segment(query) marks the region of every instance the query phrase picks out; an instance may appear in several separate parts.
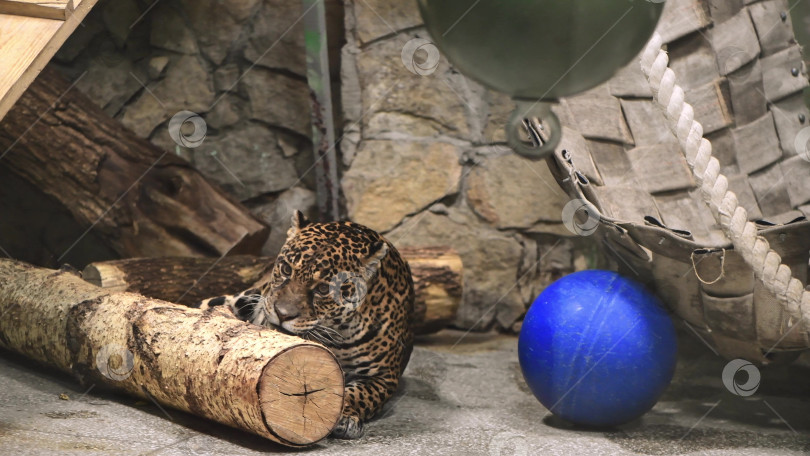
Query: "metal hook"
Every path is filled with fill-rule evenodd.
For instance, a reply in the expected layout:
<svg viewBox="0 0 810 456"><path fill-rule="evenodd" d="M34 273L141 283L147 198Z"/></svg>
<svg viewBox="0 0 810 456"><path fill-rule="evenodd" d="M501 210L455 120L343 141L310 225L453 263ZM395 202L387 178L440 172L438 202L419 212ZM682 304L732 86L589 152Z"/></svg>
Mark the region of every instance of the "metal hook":
<svg viewBox="0 0 810 456"><path fill-rule="evenodd" d="M535 160L546 158L554 151L561 138L561 126L558 118L550 109L550 104L545 102L535 102L531 103L524 101L518 101L518 105L512 113L506 127L507 140L511 148L520 155ZM521 135L521 131L527 132L530 143L525 141Z"/></svg>

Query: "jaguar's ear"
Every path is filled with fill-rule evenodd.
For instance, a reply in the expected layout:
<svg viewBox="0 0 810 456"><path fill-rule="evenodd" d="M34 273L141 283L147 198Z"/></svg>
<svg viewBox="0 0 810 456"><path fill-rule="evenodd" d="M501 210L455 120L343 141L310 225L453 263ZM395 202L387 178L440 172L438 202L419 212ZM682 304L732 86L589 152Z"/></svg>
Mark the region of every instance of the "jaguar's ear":
<svg viewBox="0 0 810 456"><path fill-rule="evenodd" d="M287 233L287 240L291 239L297 235L299 231L310 223L306 218L301 211L295 210L291 218L291 225Z"/></svg>
<svg viewBox="0 0 810 456"><path fill-rule="evenodd" d="M364 268L363 271L363 276L366 281L370 280L378 271L382 260L388 254L389 248L387 244L383 241L379 241L373 245L369 254L363 261Z"/></svg>

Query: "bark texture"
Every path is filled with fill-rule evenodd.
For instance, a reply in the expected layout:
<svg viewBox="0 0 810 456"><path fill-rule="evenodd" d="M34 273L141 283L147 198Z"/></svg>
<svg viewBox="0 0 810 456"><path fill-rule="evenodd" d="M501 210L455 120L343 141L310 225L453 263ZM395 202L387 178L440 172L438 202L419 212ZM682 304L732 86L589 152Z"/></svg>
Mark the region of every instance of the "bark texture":
<svg viewBox="0 0 810 456"><path fill-rule="evenodd" d="M285 445L302 446L316 442L329 434L340 416L343 399L343 374L336 359L327 349L318 344L245 323L222 315L197 310L132 293L112 292L89 284L71 272L38 268L11 260L0 260L0 346L45 364L76 375L83 383L105 386L251 432Z"/></svg>
<svg viewBox="0 0 810 456"><path fill-rule="evenodd" d="M141 258L92 263L83 270L83 278L96 285L116 291L127 291L139 293L152 297L190 305L209 297L240 292L262 282L264 276L272 270L274 259L267 257L233 256L219 260L211 258ZM462 296L462 265L460 257L451 249L440 247L424 248L404 248L399 250L411 267L415 288L415 333L420 334L435 332L453 322Z"/></svg>
<svg viewBox="0 0 810 456"><path fill-rule="evenodd" d="M245 208L211 184L185 161L139 137L106 114L86 96L74 88L54 70L46 68L31 85L0 124L0 163L62 204L81 225L94 230L121 256L222 256L227 253L258 253L270 231Z"/></svg>

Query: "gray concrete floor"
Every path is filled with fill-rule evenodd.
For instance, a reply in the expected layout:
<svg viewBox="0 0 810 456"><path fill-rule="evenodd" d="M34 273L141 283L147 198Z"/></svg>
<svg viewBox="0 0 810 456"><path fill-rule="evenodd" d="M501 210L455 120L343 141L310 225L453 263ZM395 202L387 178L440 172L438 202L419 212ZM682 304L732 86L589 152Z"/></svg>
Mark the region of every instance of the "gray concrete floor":
<svg viewBox="0 0 810 456"><path fill-rule="evenodd" d="M368 425L366 437L358 441L327 440L307 450L289 450L254 436L174 410L162 410L151 403L123 396L83 389L64 375L38 367L7 353L0 353L0 455L88 454L237 455L283 452L341 455L613 455L636 454L663 455L810 455L810 358L805 356L790 366L763 369L761 386L755 395L745 398L733 395L722 385L721 374L725 362L688 335L681 337L679 365L674 382L658 405L641 419L614 430L591 430L574 428L552 417L529 392L520 374L514 337L472 334L462 338L462 332L446 331L419 341L401 389L383 416ZM70 400L59 399L65 393Z"/></svg>

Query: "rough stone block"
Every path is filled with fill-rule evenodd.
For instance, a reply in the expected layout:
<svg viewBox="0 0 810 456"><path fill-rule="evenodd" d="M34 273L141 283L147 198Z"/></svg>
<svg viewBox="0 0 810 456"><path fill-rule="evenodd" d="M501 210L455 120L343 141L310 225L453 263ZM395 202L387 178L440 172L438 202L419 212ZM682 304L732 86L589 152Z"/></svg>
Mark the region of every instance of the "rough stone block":
<svg viewBox="0 0 810 456"><path fill-rule="evenodd" d="M410 72L402 62L401 51L406 42L414 36L402 35L392 39L380 41L365 47L355 56L358 82L361 89L362 107L360 111L365 118L352 120L362 122L364 136L373 136L383 132L371 130L370 120L378 113L396 113L418 117L431 124L428 128L434 128L446 134L469 139L471 134L467 117L471 101L466 98L466 82L462 79L454 79L448 70L449 64L442 58L434 72L428 75L421 75Z"/></svg>
<svg viewBox="0 0 810 456"><path fill-rule="evenodd" d="M544 161L532 161L510 152L503 155L488 157L471 171L467 181L467 199L475 212L480 216L500 229L511 228L528 228L540 221L560 222L563 206L570 200L554 179Z"/></svg>
<svg viewBox="0 0 810 456"><path fill-rule="evenodd" d="M361 142L351 168L343 175L342 186L350 219L379 231L387 231L398 225L405 216L418 212L432 203L457 192L461 175L459 160L460 152L456 146L441 142L418 142L368 140Z"/></svg>
<svg viewBox="0 0 810 456"><path fill-rule="evenodd" d="M316 195L312 190L297 186L288 189L274 197L263 199L251 208L251 212L271 227L270 235L262 249L262 255L273 257L277 256L286 239L286 235L293 212L298 209L311 220L316 219L317 211Z"/></svg>
<svg viewBox="0 0 810 456"><path fill-rule="evenodd" d="M367 0L353 2L353 7L356 26L356 34L361 43L366 43L387 35L393 35L404 29L418 26L422 24L422 20L418 10L416 1Z"/></svg>
<svg viewBox="0 0 810 456"><path fill-rule="evenodd" d="M202 51L214 64L219 65L224 61L234 43L243 32L244 22L254 11L261 0L179 0L188 23L197 38L198 45ZM289 17L285 29L301 14ZM271 2L266 2L268 8L272 8Z"/></svg>
<svg viewBox="0 0 810 456"><path fill-rule="evenodd" d="M450 246L458 252L464 266L463 276L464 292L455 323L458 327L485 330L491 327L496 315L495 308L521 315L514 310L525 310L525 304L516 285L522 249L520 242L512 235L491 228L481 223L476 216L463 209L448 208L444 214L428 211L408 219L385 236L397 246L424 246L425 239L430 239L434 244Z"/></svg>
<svg viewBox="0 0 810 456"><path fill-rule="evenodd" d="M211 179L218 183L230 193L243 200L255 197L265 193L281 191L290 187L298 182L298 174L293 160L284 157L276 134L267 128L253 124L247 124L222 137L208 136L199 147L193 150L192 162L197 169Z"/></svg>
<svg viewBox="0 0 810 456"><path fill-rule="evenodd" d="M303 14L301 2L278 0L269 0L263 2L259 8L253 21L253 27L244 48L244 57L248 60L259 65L270 68L281 68L303 76L306 76L306 53L304 45L304 38L303 21L295 21Z"/></svg>
<svg viewBox="0 0 810 456"><path fill-rule="evenodd" d="M163 49L183 54L196 54L199 50L194 35L188 27L179 12L173 7L166 3L158 5L152 13L150 40L150 45Z"/></svg>
<svg viewBox="0 0 810 456"><path fill-rule="evenodd" d="M209 110L211 105L214 101L214 93L210 75L205 69L197 56L182 56L170 63L163 79L149 86L150 91L144 90L135 102L126 107L121 122L142 137L148 137L157 126L181 110L186 110L201 114Z"/></svg>
<svg viewBox="0 0 810 456"><path fill-rule="evenodd" d="M294 78L254 66L251 71L245 73L240 83L243 89L247 94L250 101L251 118L263 121L269 124L284 127L306 137L311 136L311 111L309 101L309 86L304 82Z"/></svg>

